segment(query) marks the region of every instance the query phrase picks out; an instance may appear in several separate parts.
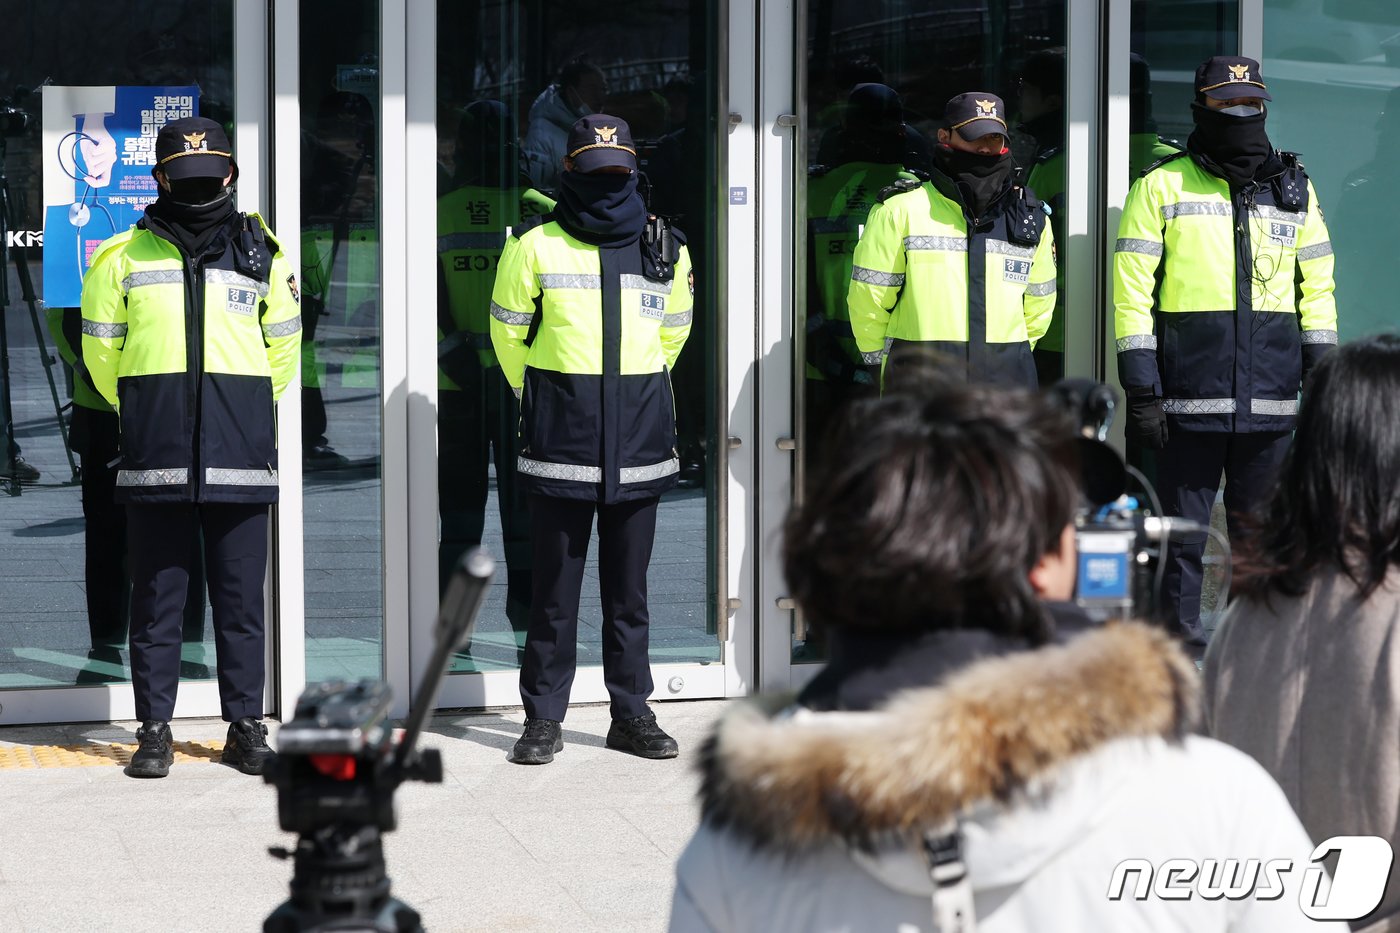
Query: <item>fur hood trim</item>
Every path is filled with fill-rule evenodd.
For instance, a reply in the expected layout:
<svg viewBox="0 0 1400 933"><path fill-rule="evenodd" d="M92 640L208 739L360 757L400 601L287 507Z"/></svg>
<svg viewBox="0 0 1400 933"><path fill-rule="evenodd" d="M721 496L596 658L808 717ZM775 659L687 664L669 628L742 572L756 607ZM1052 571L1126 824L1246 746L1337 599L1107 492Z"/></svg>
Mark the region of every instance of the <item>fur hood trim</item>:
<svg viewBox="0 0 1400 933"><path fill-rule="evenodd" d="M980 802L1008 801L1059 766L1116 739L1134 737L1181 738L1197 721L1199 702L1198 675L1194 665L1162 631L1132 622L1094 630L1067 643L980 661L948 677L941 685L899 693L882 710L866 713L795 713L790 698L745 702L726 715L701 750L702 806L705 818L717 826L729 827L759 847L794 851L836 839L868 849L879 836L934 828Z"/></svg>

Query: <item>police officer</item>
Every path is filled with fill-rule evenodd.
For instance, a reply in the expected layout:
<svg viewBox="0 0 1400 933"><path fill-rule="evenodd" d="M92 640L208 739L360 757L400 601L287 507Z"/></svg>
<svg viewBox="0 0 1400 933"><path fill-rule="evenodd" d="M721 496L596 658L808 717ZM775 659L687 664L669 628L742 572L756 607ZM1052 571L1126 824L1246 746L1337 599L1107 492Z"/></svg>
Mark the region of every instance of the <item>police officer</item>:
<svg viewBox="0 0 1400 933"><path fill-rule="evenodd" d="M1238 56L1216 56L1204 62L1195 73L1194 129L1185 151L1151 165L1131 188L1120 223L1115 255L1115 308L1119 376L1128 400L1130 436L1157 451L1158 488L1164 513L1208 525L1223 470L1229 532L1234 539L1239 521L1266 489L1288 446L1297 411L1300 384L1316 361L1337 342L1332 248L1316 193L1295 153L1275 151L1265 131L1265 102L1271 99L1256 61ZM1205 644L1200 615L1204 534L1170 543L1162 597L1168 618L1192 644Z"/></svg>
<svg viewBox="0 0 1400 933"><path fill-rule="evenodd" d="M902 103L896 91L883 84L865 83L857 85L850 93L839 146L833 147L834 164L809 166L808 195L808 282L806 329L806 405L808 437L813 437L824 428L834 410L874 382L855 344L846 299L856 244L878 192L901 179L918 181L905 167L906 137Z"/></svg>
<svg viewBox="0 0 1400 933"><path fill-rule="evenodd" d="M678 744L660 728L646 704L653 688L648 655L647 569L653 544L659 495L676 485L679 467L670 372L691 329L693 281L689 257L679 232L647 213L639 193L636 154L627 123L612 115L592 114L575 121L568 135L559 202L552 213L522 224L507 243L492 293L492 341L506 379L521 398L521 445L517 471L530 495L534 577L532 606L520 686L528 721L511 757L518 763L547 764L562 747L561 729L576 665L577 613L593 514L598 514L599 570L603 608L603 665L613 718L606 745L652 759L675 757Z"/></svg>
<svg viewBox="0 0 1400 933"><path fill-rule="evenodd" d="M929 182L900 181L882 191L856 248L848 296L851 325L864 362L874 365L897 363L901 345L912 344L937 350L970 380L1036 388L1037 378L1031 351L1049 325L1057 296L1053 238L1042 203L1017 178L1006 143L1005 107L999 96L969 91L947 101Z"/></svg>
<svg viewBox="0 0 1400 933"><path fill-rule="evenodd" d="M531 187L522 170L513 116L500 100L478 100L465 107L457 132L452 189L438 200L439 309L439 428L438 481L441 539L439 548L440 586L445 587L458 560L469 547L482 543L489 486L488 464L494 462L498 504L507 569L506 613L513 629L522 635L527 629L531 587L528 503L517 479L519 406L501 372L490 338L490 300L507 233L524 221L553 209L554 202Z"/></svg>
<svg viewBox="0 0 1400 933"><path fill-rule="evenodd" d="M247 773L262 773L272 755L261 718L264 681L264 580L267 560L268 504L276 500L278 485L274 405L296 373L301 329L295 275L260 216L236 211L230 188L238 173L227 138L220 124L197 116L168 123L157 133L154 173L160 192L136 226L102 243L84 280L82 300L83 360L99 393L118 410L122 438L116 498L127 505L128 547L132 585L130 650L139 746L126 770L132 777L164 777L173 759L170 725L178 687L181 617L193 555L188 545L196 528L203 532L205 567L213 610L222 714L230 724L222 759Z"/></svg>

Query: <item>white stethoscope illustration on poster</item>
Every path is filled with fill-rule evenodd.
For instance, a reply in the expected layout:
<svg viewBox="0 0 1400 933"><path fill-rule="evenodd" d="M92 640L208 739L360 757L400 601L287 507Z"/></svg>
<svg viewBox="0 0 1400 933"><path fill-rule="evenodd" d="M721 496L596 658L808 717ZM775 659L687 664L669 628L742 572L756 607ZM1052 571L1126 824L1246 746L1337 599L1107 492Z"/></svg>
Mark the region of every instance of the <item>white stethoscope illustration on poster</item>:
<svg viewBox="0 0 1400 933"><path fill-rule="evenodd" d="M92 209L96 208L104 215L109 230L107 237L117 233L115 222L109 210L98 198L96 190L89 180L92 176L79 165L79 148L82 142L88 141L95 147L101 147L101 141L80 130L74 130L64 135L58 144L56 154L59 167L77 183L82 183L82 191L67 210L67 221L75 228L81 230L92 221ZM78 235L75 239L77 254L77 268L81 270L84 266L83 245L84 237ZM72 139L71 148L65 149Z"/></svg>

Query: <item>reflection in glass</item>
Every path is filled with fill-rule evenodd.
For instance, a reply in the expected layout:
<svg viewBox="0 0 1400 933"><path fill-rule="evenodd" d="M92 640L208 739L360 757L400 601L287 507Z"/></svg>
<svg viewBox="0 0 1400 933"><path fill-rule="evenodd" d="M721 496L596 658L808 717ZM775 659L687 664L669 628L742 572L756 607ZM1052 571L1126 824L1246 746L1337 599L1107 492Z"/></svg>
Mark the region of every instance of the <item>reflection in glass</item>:
<svg viewBox="0 0 1400 933"><path fill-rule="evenodd" d="M7 184L8 209L5 219L0 321L7 366L0 373L0 457L0 473L20 475L24 485L0 487L0 689L126 682L129 677L125 508L113 503L118 417L80 375L81 325L79 309L43 305L42 233L45 204L41 86L198 85L200 115L225 123L232 135L233 26L231 1L171 3L158 18L134 18L119 4L85 0L58 5L3 0L0 18L7 25L0 43L0 91L5 103L29 115L0 120L0 173ZM214 648L201 575L191 579L185 605L181 674L186 680L212 677ZM86 232L99 240L111 233L96 220Z"/></svg>
<svg viewBox="0 0 1400 933"><path fill-rule="evenodd" d="M1396 251L1388 232L1400 207L1400 189L1395 182L1395 158L1400 146L1400 5L1382 0L1330 0L1326 3L1264 0L1264 70L1275 99L1269 104L1269 135L1279 149L1299 151L1324 209L1334 249L1340 338L1347 340L1394 327L1394 270Z"/></svg>
<svg viewBox="0 0 1400 933"><path fill-rule="evenodd" d="M855 244L880 190L901 176L928 177L946 102L956 94L975 89L998 95L1014 109L1008 142L1014 161L1038 196L1050 201L1061 270L1066 262L1063 236L1065 39L1066 0L999 0L985 5L941 2L913 5L895 0L807 0L807 105L802 123L807 129L805 305L798 308L797 327L805 334L805 357L795 369L803 374L803 440L798 447L808 466L821 456L824 431L833 415L849 400L874 389L875 372L862 369L852 341L846 298ZM1051 382L1063 374L1064 325L1060 306L1034 355L1040 379ZM799 614L795 614L791 656L797 663L824 659L822 633L808 630ZM883 91L871 95L871 87L887 89L898 98L897 112Z"/></svg>
<svg viewBox="0 0 1400 933"><path fill-rule="evenodd" d="M383 630L382 417L382 326L377 159L379 138L378 3L373 0L306 0L301 4L302 240L302 419L307 681L380 675Z"/></svg>
<svg viewBox="0 0 1400 933"><path fill-rule="evenodd" d="M505 560L506 573L497 575L471 644L459 654L452 670L463 672L517 668L528 619L531 579L528 511L517 484L518 407L500 372L489 339L489 302L506 231L554 207L567 130L580 115L602 111L622 117L631 127L651 211L669 216L685 232L696 271L694 328L673 372L682 484L662 498L649 578L650 640L653 661L718 660L714 599L716 591L714 465L709 458L715 427L716 239L718 105L715 86L717 5L699 0L653 0L621 8L595 0L551 3L503 3L484 11L479 4L438 4L438 257L440 582L463 549L478 542ZM580 610L579 664L601 664L597 539L590 546Z"/></svg>

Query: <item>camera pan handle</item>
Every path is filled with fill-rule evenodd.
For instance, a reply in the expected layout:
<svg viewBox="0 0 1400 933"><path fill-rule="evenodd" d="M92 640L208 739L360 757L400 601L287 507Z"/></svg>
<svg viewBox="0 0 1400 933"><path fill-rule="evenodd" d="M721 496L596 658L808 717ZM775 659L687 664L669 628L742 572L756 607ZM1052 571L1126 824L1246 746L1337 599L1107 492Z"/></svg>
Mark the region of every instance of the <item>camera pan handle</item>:
<svg viewBox="0 0 1400 933"><path fill-rule="evenodd" d="M483 549L475 547L464 554L447 586L439 611L433 655L427 669L428 674L412 701L412 709L397 751L396 762L400 768L405 767L412 756L419 735L434 706L434 702L452 655L465 641L473 629L495 569L495 560Z"/></svg>

